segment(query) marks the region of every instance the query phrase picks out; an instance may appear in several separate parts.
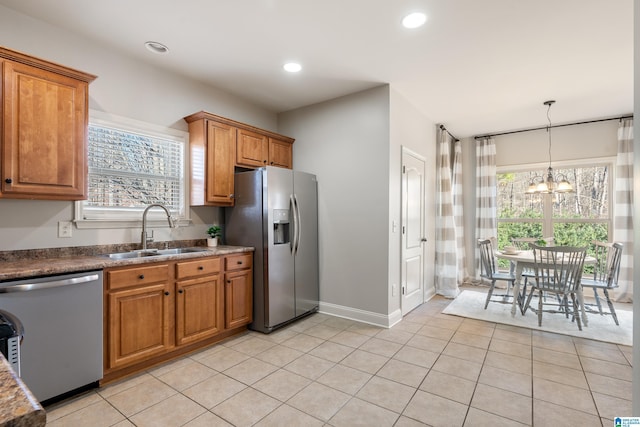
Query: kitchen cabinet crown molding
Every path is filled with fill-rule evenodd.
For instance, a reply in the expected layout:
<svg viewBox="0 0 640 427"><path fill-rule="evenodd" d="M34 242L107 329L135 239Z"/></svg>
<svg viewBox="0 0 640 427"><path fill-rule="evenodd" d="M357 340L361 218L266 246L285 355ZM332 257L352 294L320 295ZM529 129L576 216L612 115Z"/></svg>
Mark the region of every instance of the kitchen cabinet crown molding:
<svg viewBox="0 0 640 427"><path fill-rule="evenodd" d="M95 80L97 76L68 67L51 61L40 59L24 53L1 46L0 47L0 58L9 60L45 70L88 83L90 83Z"/></svg>
<svg viewBox="0 0 640 427"><path fill-rule="evenodd" d="M259 133L268 137L274 138L287 143L293 144L296 139L270 131L256 127L250 125L204 111L201 111L184 117L184 120L189 123L202 119L206 119L211 120L238 128L239 129L247 130L253 132Z"/></svg>

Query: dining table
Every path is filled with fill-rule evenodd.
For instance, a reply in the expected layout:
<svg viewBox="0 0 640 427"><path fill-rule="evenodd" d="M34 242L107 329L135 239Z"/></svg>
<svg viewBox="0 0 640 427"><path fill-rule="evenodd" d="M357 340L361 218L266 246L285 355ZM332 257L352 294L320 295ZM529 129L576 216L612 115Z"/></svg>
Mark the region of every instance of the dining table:
<svg viewBox="0 0 640 427"><path fill-rule="evenodd" d="M534 256L532 250L520 250L513 252L497 251L495 255L499 259L504 259L509 261L513 272L516 279L513 288L513 301L510 315L515 316L517 309L517 305L520 298L520 290L523 272L526 269L535 269L535 263ZM584 303L584 298L581 285L576 291L581 312L581 318L584 325L588 327L588 320ZM585 265L596 264L596 258L591 256L586 256L584 263ZM525 294L522 297L522 304L524 304Z"/></svg>

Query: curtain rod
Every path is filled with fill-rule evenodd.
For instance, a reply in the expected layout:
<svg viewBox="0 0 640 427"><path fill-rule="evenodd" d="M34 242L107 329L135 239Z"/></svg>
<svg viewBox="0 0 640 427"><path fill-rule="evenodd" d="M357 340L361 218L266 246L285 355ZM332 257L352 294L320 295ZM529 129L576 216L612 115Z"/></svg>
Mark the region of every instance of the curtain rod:
<svg viewBox="0 0 640 427"><path fill-rule="evenodd" d="M525 132L539 130L543 130L549 128L553 128L569 126L585 124L607 121L614 120L620 120L634 117L633 114L623 116L601 119L585 121L570 123L547 126L538 127L512 131L497 133L475 136L474 139L479 139L488 138L492 137Z"/></svg>
<svg viewBox="0 0 640 427"><path fill-rule="evenodd" d="M457 142L460 140L457 138L447 130L444 126L445 125L440 124L439 127L440 129L445 131L446 132Z"/></svg>

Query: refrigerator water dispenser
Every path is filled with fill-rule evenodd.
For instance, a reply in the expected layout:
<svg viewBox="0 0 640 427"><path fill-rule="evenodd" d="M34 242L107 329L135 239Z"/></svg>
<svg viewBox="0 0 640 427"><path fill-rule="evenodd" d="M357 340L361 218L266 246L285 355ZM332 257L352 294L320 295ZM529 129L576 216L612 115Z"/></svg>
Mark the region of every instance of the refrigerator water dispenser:
<svg viewBox="0 0 640 427"><path fill-rule="evenodd" d="M274 244L286 244L290 243L289 222L289 209L273 209L273 226Z"/></svg>

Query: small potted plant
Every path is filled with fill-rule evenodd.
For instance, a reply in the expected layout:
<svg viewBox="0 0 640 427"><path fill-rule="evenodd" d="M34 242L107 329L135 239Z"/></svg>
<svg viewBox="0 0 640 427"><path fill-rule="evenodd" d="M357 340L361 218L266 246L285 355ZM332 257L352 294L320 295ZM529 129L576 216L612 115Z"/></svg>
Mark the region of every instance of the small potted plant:
<svg viewBox="0 0 640 427"><path fill-rule="evenodd" d="M210 227L207 231L209 238L207 238L207 245L211 247L217 246L218 245L218 241L221 236L221 227L216 225Z"/></svg>

